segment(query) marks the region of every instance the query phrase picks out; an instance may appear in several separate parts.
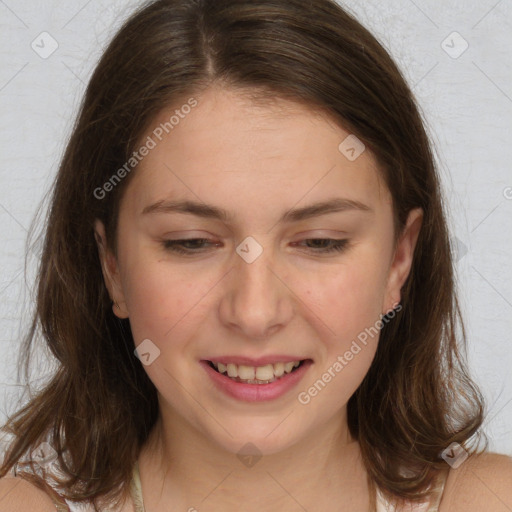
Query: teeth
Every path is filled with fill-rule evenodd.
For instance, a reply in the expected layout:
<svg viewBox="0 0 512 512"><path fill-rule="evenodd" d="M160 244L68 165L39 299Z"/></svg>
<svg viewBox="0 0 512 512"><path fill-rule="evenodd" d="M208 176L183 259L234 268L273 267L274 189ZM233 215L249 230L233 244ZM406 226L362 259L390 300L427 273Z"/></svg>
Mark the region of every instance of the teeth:
<svg viewBox="0 0 512 512"><path fill-rule="evenodd" d="M274 370L273 365L269 364L261 367L257 367L256 372L256 379L261 380L270 380L274 378ZM239 376L243 379L245 377Z"/></svg>
<svg viewBox="0 0 512 512"><path fill-rule="evenodd" d="M238 377L243 380L253 380L255 377L255 369L256 368L243 365L239 365L238 368Z"/></svg>
<svg viewBox="0 0 512 512"><path fill-rule="evenodd" d="M284 364L284 369L285 373L290 373L294 366L294 364L293 362L289 362Z"/></svg>
<svg viewBox="0 0 512 512"><path fill-rule="evenodd" d="M281 377L284 373L284 364L280 362L273 365L274 371L274 375L277 377Z"/></svg>
<svg viewBox="0 0 512 512"><path fill-rule="evenodd" d="M287 374L300 365L300 361L284 363L280 362L273 364L269 364L258 367L252 367L244 365L236 365L231 363L227 364L219 363L213 363L214 367L222 374L227 373L228 376L239 381L244 381L251 384L260 384L272 382L278 378L282 377L285 373Z"/></svg>
<svg viewBox="0 0 512 512"><path fill-rule="evenodd" d="M229 377L231 377L236 378L238 375L238 369L236 365L232 364L227 364L227 372Z"/></svg>

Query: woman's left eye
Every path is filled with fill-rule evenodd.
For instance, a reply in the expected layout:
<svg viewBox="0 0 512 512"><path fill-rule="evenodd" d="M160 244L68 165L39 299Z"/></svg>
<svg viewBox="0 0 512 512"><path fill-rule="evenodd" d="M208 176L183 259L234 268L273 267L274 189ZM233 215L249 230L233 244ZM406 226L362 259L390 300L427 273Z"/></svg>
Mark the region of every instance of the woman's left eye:
<svg viewBox="0 0 512 512"><path fill-rule="evenodd" d="M219 243L213 243L206 239L196 238L198 239L163 240L163 245L165 249L181 254L189 255L195 253L204 252L205 248L205 244L209 244L213 246L219 246ZM314 253L322 253L341 252L346 248L349 241L346 239L325 239L320 238L316 239L307 239L303 241L307 244L313 243L313 246L309 245L306 247Z"/></svg>

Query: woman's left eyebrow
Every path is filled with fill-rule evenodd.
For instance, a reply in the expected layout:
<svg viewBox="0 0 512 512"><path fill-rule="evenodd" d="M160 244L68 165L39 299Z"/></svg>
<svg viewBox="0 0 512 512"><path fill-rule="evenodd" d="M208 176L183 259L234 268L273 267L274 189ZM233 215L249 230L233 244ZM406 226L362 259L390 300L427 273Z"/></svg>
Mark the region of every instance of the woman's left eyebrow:
<svg viewBox="0 0 512 512"><path fill-rule="evenodd" d="M335 198L330 200L317 203L299 208L291 209L283 213L279 221L280 223L291 222L296 222L331 213L350 211L359 211L369 213L374 213L374 210L367 205L359 201L345 198ZM210 218L226 222L230 222L234 219L234 215L223 209L213 205L189 200L175 201L165 200L161 200L153 204L144 208L141 214L168 213L182 213L189 214L204 218Z"/></svg>

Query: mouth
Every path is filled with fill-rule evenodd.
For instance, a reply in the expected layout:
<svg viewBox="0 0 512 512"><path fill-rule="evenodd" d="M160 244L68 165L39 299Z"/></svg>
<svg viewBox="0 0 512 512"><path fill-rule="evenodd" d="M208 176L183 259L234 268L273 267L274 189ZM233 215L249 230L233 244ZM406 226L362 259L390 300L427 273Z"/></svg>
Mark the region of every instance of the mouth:
<svg viewBox="0 0 512 512"><path fill-rule="evenodd" d="M218 373L226 377L235 382L246 384L253 384L260 385L269 384L281 379L298 370L307 361L312 361L305 359L293 361L271 363L260 366L251 366L240 364L205 361L209 366Z"/></svg>

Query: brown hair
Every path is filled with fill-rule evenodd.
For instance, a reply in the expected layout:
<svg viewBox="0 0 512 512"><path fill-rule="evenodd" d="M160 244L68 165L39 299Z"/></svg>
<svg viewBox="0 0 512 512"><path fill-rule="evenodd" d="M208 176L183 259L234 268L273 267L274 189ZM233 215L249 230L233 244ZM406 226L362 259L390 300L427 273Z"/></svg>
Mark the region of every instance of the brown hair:
<svg viewBox="0 0 512 512"><path fill-rule="evenodd" d="M66 497L77 500L119 499L131 478L132 467L158 416L157 391L133 353L134 343L128 321L114 317L102 274L93 228L95 218L103 221L114 254L119 201L133 173L127 176L105 197L99 200L94 194L129 158L156 114L215 83L250 93L266 102L283 97L323 111L364 142L376 157L393 198L397 239L411 208L422 207L424 216L410 275L402 290L402 309L382 328L377 353L366 377L348 403L349 429L359 441L370 481L390 497L415 500L425 495L444 464L439 455L451 442L465 443L481 426L483 414L482 397L466 372L463 354L465 335L456 295L449 237L432 149L414 98L395 63L375 38L355 19L332 0L160 0L145 5L129 18L107 48L90 81L54 185L38 277L37 309L25 345L26 367L38 325L59 366L51 381L8 421L6 427L15 437L0 469L1 477L26 453L48 435L65 475ZM72 464L62 457L66 449Z"/></svg>

